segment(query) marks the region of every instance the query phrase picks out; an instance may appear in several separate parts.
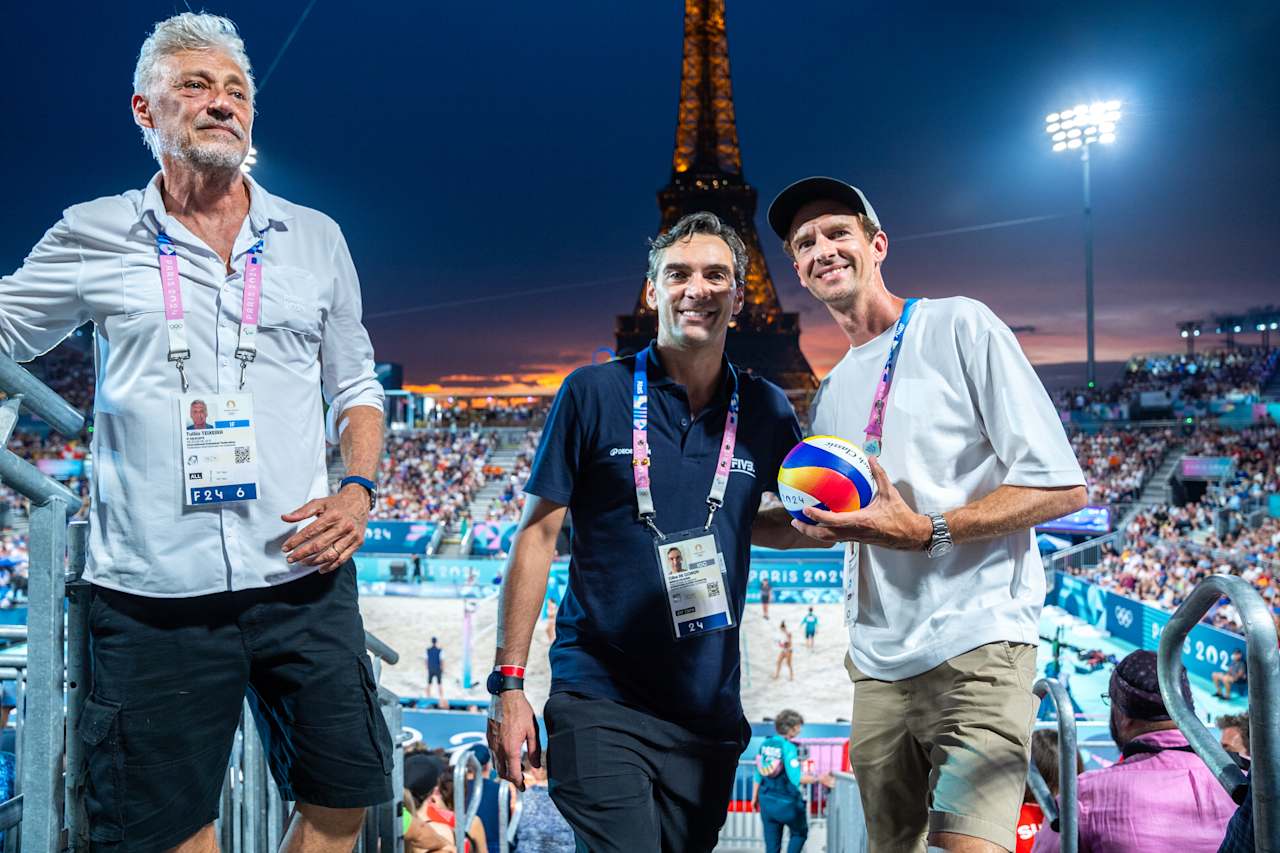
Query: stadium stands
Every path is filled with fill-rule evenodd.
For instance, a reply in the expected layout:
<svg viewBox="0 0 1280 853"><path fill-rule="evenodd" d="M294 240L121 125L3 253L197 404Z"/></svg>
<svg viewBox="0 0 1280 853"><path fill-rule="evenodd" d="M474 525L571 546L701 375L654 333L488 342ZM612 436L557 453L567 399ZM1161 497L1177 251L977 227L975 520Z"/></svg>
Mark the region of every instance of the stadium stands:
<svg viewBox="0 0 1280 853"><path fill-rule="evenodd" d="M1174 432L1168 428L1146 430L1109 428L1096 433L1074 432L1071 436L1072 446L1086 476L1089 494L1088 503L1096 505L1129 502L1136 500L1152 474L1164 458L1174 440Z"/></svg>
<svg viewBox="0 0 1280 853"><path fill-rule="evenodd" d="M1144 405L1142 395L1147 392L1167 396L1167 407L1178 415L1204 415L1212 412L1211 404L1220 401L1236 403L1257 401L1275 371L1280 350L1257 347L1239 347L1235 349L1186 354L1167 354L1136 356L1129 361L1120 381L1108 387L1091 389L1082 387L1063 389L1053 396L1062 411L1087 414L1105 420L1129 420L1134 413L1143 408L1158 408L1149 401Z"/></svg>

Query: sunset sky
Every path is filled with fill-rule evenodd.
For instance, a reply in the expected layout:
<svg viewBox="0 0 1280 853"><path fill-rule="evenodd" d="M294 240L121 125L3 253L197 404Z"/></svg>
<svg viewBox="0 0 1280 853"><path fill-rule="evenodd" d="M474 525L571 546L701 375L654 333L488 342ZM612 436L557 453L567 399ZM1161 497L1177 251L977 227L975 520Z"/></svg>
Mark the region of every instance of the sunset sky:
<svg viewBox="0 0 1280 853"><path fill-rule="evenodd" d="M1277 301L1280 84L1273 53L1280 40L1280 7L1273 3L1002 4L992 13L968 4L853 4L840 0L787 4L728 0L728 23L738 127L746 178L760 191L760 233L784 309L802 312L803 350L823 374L846 346L822 308L807 297L762 218L769 199L789 181L810 174L835 174L864 188L891 238L885 281L898 294L937 297L965 294L985 301L1011 325L1035 327L1019 337L1036 362L1080 361L1084 356L1081 172L1077 156L1051 153L1042 127L1045 114L1081 101L1118 98L1126 102L1117 145L1094 148L1098 358L1117 361L1135 352L1181 349L1176 322ZM253 174L271 191L330 214L342 225L362 276L366 322L380 360L402 362L406 381L433 387L547 391L601 347L611 347L614 315L631 310L642 282L647 239L659 223L655 193L669 179L679 81L682 3L677 0L485 4L409 3L354 4L319 0L261 91L254 134L260 161ZM128 114L136 52L152 22L184 8L183 2L136 2L79 7L72 21L31 3L0 12L11 69L5 143L9 201L0 212L0 267L12 270L68 204L145 185L155 169ZM210 0L199 5L237 20L261 81L306 5L305 0L256 3Z"/></svg>

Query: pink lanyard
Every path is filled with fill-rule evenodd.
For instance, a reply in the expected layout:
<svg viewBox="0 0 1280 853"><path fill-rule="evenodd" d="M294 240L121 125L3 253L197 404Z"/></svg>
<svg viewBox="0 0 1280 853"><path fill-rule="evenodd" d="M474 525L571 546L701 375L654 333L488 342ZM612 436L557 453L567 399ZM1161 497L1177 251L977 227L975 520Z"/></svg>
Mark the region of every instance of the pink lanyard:
<svg viewBox="0 0 1280 853"><path fill-rule="evenodd" d="M880 455L886 404L890 391L904 335L915 305L919 300L914 297L906 301L896 325L892 344L874 395L868 422L865 428L864 452L871 456Z"/></svg>
<svg viewBox="0 0 1280 853"><path fill-rule="evenodd" d="M191 356L185 333L185 316L182 302L179 267L176 247L164 232L159 232L156 238L160 275L169 345L168 360L174 363L179 373L183 392L188 391L188 383L183 363ZM256 339L262 288L262 256L265 241L260 237L249 250L246 258L243 280L242 314L235 356L241 363L239 390L244 388L247 365L256 358Z"/></svg>
<svg viewBox="0 0 1280 853"><path fill-rule="evenodd" d="M633 458L632 465L640 520L648 525L660 542L666 538L655 524L656 510L653 502L649 468L651 463L647 435L647 362L649 355L649 346L636 355L633 391ZM739 413L739 396L737 374L730 365L729 369L733 384L716 470L707 500L709 512L704 529L710 529L715 512L723 503L731 470Z"/></svg>

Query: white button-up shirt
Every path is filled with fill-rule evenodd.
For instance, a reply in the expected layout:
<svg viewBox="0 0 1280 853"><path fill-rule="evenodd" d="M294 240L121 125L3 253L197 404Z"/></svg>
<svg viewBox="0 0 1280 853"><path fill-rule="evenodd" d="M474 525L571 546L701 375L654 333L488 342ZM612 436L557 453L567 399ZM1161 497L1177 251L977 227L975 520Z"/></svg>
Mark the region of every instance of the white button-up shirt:
<svg viewBox="0 0 1280 853"><path fill-rule="evenodd" d="M21 362L42 355L88 319L95 323L96 377L90 535L86 580L113 589L155 597L183 597L281 584L315 571L313 567L288 565L280 546L300 526L283 522L279 516L328 493L323 402L329 405L328 436L337 442L335 418L356 405L382 409L383 392L375 377L372 345L362 322L358 277L339 227L325 214L275 198L250 179L250 212L234 243L231 275L220 257L164 209L158 175L143 189L76 205L39 242L16 273L0 279L0 349ZM190 358L185 364L191 393L236 393L241 366L234 356L240 326L244 258L261 233L265 243L257 357L248 367L244 391L254 395L260 498L213 506L185 506L178 405L180 379L169 354L155 239L161 229L177 248Z"/></svg>

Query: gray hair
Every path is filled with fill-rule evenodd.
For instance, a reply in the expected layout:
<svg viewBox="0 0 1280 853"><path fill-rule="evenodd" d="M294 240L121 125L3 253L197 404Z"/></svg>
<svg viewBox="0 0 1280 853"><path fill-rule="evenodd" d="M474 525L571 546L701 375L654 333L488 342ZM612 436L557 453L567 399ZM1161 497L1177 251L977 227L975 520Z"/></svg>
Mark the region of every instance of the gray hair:
<svg viewBox="0 0 1280 853"><path fill-rule="evenodd" d="M255 86L250 62L235 24L229 18L203 13L185 12L158 22L141 47L133 78L134 95L148 95L155 81L157 63L165 57L184 51L218 50L224 52L239 65L246 79L251 105L255 96ZM152 128L141 128L144 141L156 159L160 159L160 146L157 132Z"/></svg>
<svg viewBox="0 0 1280 853"><path fill-rule="evenodd" d="M780 734L786 734L795 728L804 724L804 719L800 713L794 710L788 709L783 709L776 717L774 722L776 731Z"/></svg>
<svg viewBox="0 0 1280 853"><path fill-rule="evenodd" d="M730 248L733 258L733 273L737 287L745 287L748 262L748 255L743 241L733 229L713 213L703 211L685 215L669 230L650 240L647 279L656 284L664 251L678 241L687 241L695 234L707 234L721 238Z"/></svg>

